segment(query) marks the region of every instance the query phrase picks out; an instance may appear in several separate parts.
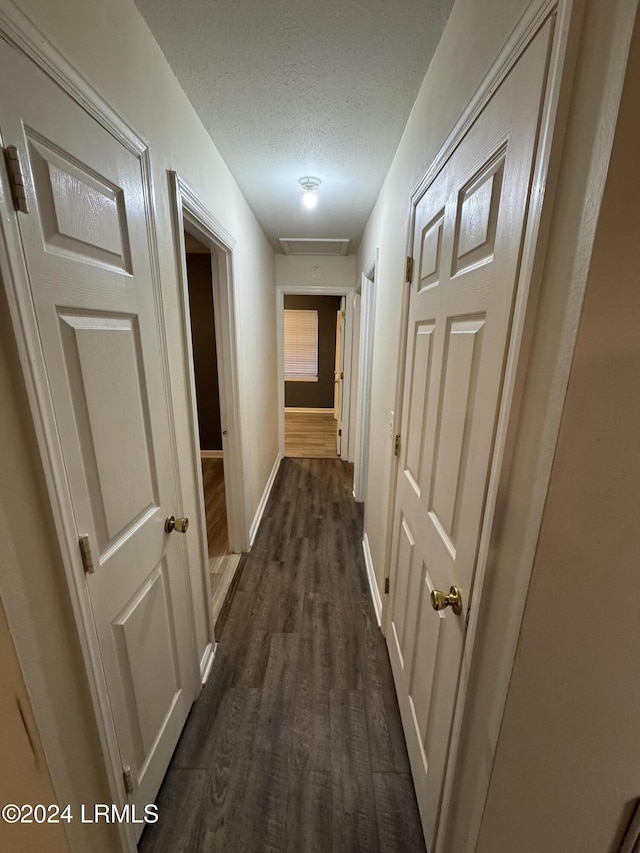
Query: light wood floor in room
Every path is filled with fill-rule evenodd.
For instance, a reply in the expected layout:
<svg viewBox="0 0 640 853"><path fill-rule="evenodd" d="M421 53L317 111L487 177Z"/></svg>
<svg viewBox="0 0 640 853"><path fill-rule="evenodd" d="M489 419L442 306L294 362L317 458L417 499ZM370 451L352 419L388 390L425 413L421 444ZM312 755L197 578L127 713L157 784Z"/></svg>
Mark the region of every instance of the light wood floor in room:
<svg viewBox="0 0 640 853"><path fill-rule="evenodd" d="M159 822L146 828L139 847L141 853L262 853L426 853L385 641L377 625L371 602L362 551L362 513L352 496L352 466L337 459L283 459L252 550L243 557L234 592L219 621L218 648L209 680L191 712L158 797Z"/></svg>
<svg viewBox="0 0 640 853"><path fill-rule="evenodd" d="M207 536L210 559L223 556L229 552L226 509L223 458L201 458L205 503L205 508L207 523Z"/></svg>
<svg viewBox="0 0 640 853"><path fill-rule="evenodd" d="M215 627L228 592L239 564L241 555L231 553L229 548L223 461L222 458L206 458L201 460L202 465L209 558L212 621Z"/></svg>
<svg viewBox="0 0 640 853"><path fill-rule="evenodd" d="M336 434L337 426L332 409L326 413L304 412L291 412L285 411L285 456L299 458L322 458L337 457Z"/></svg>

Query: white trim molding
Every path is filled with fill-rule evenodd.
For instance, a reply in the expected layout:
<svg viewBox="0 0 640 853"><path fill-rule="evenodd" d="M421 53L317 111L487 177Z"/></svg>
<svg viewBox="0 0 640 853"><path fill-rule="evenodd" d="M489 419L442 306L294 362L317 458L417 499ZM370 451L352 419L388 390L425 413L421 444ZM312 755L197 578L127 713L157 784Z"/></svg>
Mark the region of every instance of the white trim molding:
<svg viewBox="0 0 640 853"><path fill-rule="evenodd" d="M376 273L378 265L379 249L376 250L361 276L359 349L358 358L358 387L356 403L357 407L354 470L354 496L357 502L364 502L366 498L367 478L368 472L371 381L375 325Z"/></svg>
<svg viewBox="0 0 640 853"><path fill-rule="evenodd" d="M218 644L216 643L208 643L202 656L200 663L200 677L202 686L204 687L212 669Z"/></svg>
<svg viewBox="0 0 640 853"><path fill-rule="evenodd" d="M292 407L285 407L285 412L292 413L325 414L329 413L334 414L336 410L332 407L318 408Z"/></svg>
<svg viewBox="0 0 640 853"><path fill-rule="evenodd" d="M249 546L249 532L247 524L247 497L245 483L239 384L240 367L237 340L238 324L236 290L236 241L208 210L189 186L176 172L171 172L172 200L182 319L184 352L187 371L185 378L189 400L194 472L200 496L201 555L203 566L208 568L208 550L206 540L206 519L204 507L196 394L192 347L185 248L183 230L186 223L199 241L210 248L212 255L214 318L218 353L220 400L228 534L230 549L236 553L244 552ZM205 567L206 584L208 590L208 571Z"/></svg>
<svg viewBox="0 0 640 853"><path fill-rule="evenodd" d="M382 602L376 578L368 537L365 532L362 542L362 545L370 593L377 621L378 626L382 627Z"/></svg>
<svg viewBox="0 0 640 853"><path fill-rule="evenodd" d="M259 503L253 520L251 524L249 535L249 547L252 547L263 515L283 457L279 452L276 457L275 461Z"/></svg>
<svg viewBox="0 0 640 853"><path fill-rule="evenodd" d="M345 354L343 392L343 415L341 451L340 458L349 462L349 439L350 411L352 398L351 385L353 366L352 358L355 286L331 287L333 286L276 285L276 314L278 379L279 453L284 458L285 450L284 417L285 412L284 375L284 295L330 296L345 297ZM321 409L316 411L335 411L331 407L325 410Z"/></svg>
<svg viewBox="0 0 640 853"><path fill-rule="evenodd" d="M584 252L574 267L571 254L579 243L591 241L607 167L617 108L616 100L624 78L624 61L613 71L600 62L608 85L596 96L575 93L573 75L581 28L582 3L571 0L532 0L488 73L430 167L411 194L407 234L407 255L412 256L416 206L480 113L539 30L549 22L553 31L547 61L547 78L518 283L518 292L496 433L494 454L485 507L485 521L479 543L475 578L451 734L440 821L433 853L444 853L453 847L463 853L474 850L478 837L515 656L564 401L589 258ZM594 148L588 171L573 176L577 189L568 188L566 174L560 204L555 192L563 159L573 154L584 127L604 142ZM403 334L399 346L396 417L402 418L403 382L407 333L408 293L406 288L402 311ZM486 601L482 603L482 583L489 563L493 583L510 609L487 616ZM499 547L492 537L494 514L499 495L500 513L512 505L523 508L521 513L514 511L518 524L502 525ZM391 575L391 595L385 599L385 624L389 627L395 589L391 556L395 537L388 536L385 564ZM479 732L473 728L481 712L487 748L481 768L468 746L470 739L477 748ZM473 673L475 693L490 697L490 709L468 708L467 690ZM473 642L483 643L491 632L494 645L499 637L500 657L483 659ZM573 140L570 152L563 151L565 124L571 108ZM614 14L632 22L631 2L624 11L618 3ZM545 252L552 216L554 252ZM624 56L629 42L621 39L615 55ZM394 493L398 463L394 457L391 464ZM483 632L477 632L483 603ZM611 31L607 35L610 47L616 43ZM559 233L568 246L561 252ZM582 66L582 80L589 77Z"/></svg>
<svg viewBox="0 0 640 853"><path fill-rule="evenodd" d="M0 0L0 31L5 39L29 58L131 153L141 155L148 147L148 141L131 127L56 48L12 0Z"/></svg>

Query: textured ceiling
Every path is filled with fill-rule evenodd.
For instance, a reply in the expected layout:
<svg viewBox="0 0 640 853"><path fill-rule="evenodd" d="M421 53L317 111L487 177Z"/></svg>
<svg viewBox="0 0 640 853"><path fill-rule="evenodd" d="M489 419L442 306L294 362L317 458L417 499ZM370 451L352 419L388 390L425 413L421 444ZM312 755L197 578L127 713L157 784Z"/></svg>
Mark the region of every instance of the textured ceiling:
<svg viewBox="0 0 640 853"><path fill-rule="evenodd" d="M350 253L355 251L454 0L236 0L135 0L186 93L231 170L276 251L281 251L278 237L351 238ZM301 205L300 177L314 175L322 181L315 210L307 211Z"/></svg>

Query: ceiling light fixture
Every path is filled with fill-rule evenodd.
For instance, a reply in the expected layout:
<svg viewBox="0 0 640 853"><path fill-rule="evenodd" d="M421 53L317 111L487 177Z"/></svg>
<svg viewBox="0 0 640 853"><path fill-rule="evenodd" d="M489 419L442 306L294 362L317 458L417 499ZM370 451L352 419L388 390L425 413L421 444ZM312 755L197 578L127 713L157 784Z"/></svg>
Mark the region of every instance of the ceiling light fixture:
<svg viewBox="0 0 640 853"><path fill-rule="evenodd" d="M303 203L306 208L310 210L316 207L317 203L317 191L321 183L319 179L312 177L304 177L298 180L304 191L303 199Z"/></svg>

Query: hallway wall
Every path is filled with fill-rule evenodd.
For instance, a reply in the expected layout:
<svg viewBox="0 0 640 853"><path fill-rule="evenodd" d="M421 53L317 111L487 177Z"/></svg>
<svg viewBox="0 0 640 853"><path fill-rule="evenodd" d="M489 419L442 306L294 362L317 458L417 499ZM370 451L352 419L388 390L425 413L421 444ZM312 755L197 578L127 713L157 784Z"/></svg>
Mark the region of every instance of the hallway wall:
<svg viewBox="0 0 640 853"><path fill-rule="evenodd" d="M527 0L457 0L417 98L361 242L358 253L358 279L378 248L380 252L377 271L374 346L372 370L369 470L365 503L365 526L379 589L383 590L387 549L391 532L388 528L388 507L395 485L391 480L393 431L389 429L391 413L395 408L395 394L398 366L398 357L410 194L435 157L458 118L473 95L527 5Z"/></svg>
<svg viewBox="0 0 640 853"><path fill-rule="evenodd" d="M541 287L526 382L526 395L518 427L514 429L511 467L505 470L486 586L491 591L479 621L453 799L447 848L463 853L476 849L473 841L482 823L486 791L491 792L494 749L500 743L502 718L533 555L553 457L553 441L560 422L619 101L636 0L618 0L605 4L595 0L578 3L568 68L577 56L575 77L568 76L561 101L559 130L566 128L564 148L558 147L551 164L551 176L558 175L557 189L550 197L545 224L550 233L544 269L540 268ZM395 397L410 194L431 163L527 5L523 0L457 0L408 122L366 230L358 254L358 275L379 247L371 421L370 466L364 519L380 592L387 569L391 534L387 511L396 487L392 479L393 448L388 424ZM487 819L487 851L498 853L513 849L519 821L510 824L513 835L505 848L498 843L502 811L500 793L510 790L522 821L542 819L533 798L553 798L548 775L537 774L533 788L523 788L528 769L521 767L519 788L511 788L514 768L505 748L504 775ZM530 702L518 701L512 707L514 731L530 733L536 722L532 707L541 674L533 677L531 668L524 690ZM584 624L570 606L562 608L562 626L558 622L556 638L569 636ZM573 775L565 761L566 780L565 797L572 782L574 799L595 780L586 774ZM540 596L537 626L524 622L523 631L533 630L531 648L535 646L535 631L544 632L544 599ZM549 755L553 754L554 733L547 730ZM611 642L608 654L616 654Z"/></svg>
<svg viewBox="0 0 640 853"><path fill-rule="evenodd" d="M595 242L566 401L523 624L522 634L509 692L478 853L517 849L519 853L563 853L574 850L584 853L617 853L640 792L640 741L638 734L640 635L638 628L638 556L640 552L640 526L637 519L640 476L640 265L638 259L640 172L636 167L640 123L640 19L635 28L627 76Z"/></svg>
<svg viewBox="0 0 640 853"><path fill-rule="evenodd" d="M304 255L297 256L277 254L275 258L276 272L276 282L278 286L287 287L318 287L353 288L356 281L356 256Z"/></svg>
<svg viewBox="0 0 640 853"><path fill-rule="evenodd" d="M20 8L150 146L159 255L172 390L174 399L184 514L196 519L196 483L192 456L178 295L177 262L170 205L167 170L176 170L237 243L236 264L240 401L243 426L243 478L250 525L278 453L277 393L274 254L245 199L179 85L132 0L58 0L21 0ZM100 764L97 736L82 667L80 651L41 470L15 352L11 347L0 352L0 377L5 377L2 411L4 449L0 479L0 505L7 510L7 523L23 533L20 539L0 542L3 591L11 590L10 618L20 622L20 641L16 643L37 718L47 744L55 744L56 792L63 802L72 790L89 802L109 802ZM199 604L195 627L199 656L207 646L206 601L199 564L198 530L194 523L192 536L186 537L193 574L191 580ZM75 820L67 830L77 850L113 851L112 827L88 827Z"/></svg>
<svg viewBox="0 0 640 853"><path fill-rule="evenodd" d="M0 512L4 521L4 531L0 541L0 590L20 664L49 767L57 766L57 773L51 773L57 800L78 807L83 793L92 802L110 802L107 781L99 763L100 746L63 566L57 543L56 528L49 504L25 390L21 378L4 296L4 287L0 287L0 431L3 447L0 457ZM75 821L64 827L75 850L94 850L98 853L111 853L116 844L115 829L106 826L92 833L88 825Z"/></svg>
<svg viewBox="0 0 640 853"><path fill-rule="evenodd" d="M246 485L250 510L256 507L277 452L275 302L273 253L234 181L192 109L131 0L58 0L22 0L21 6L117 110L151 141L163 288L181 450L187 446L186 394L180 369L182 348L166 169L176 169L238 242L239 343L242 407L248 430L244 436ZM5 534L0 541L2 587L19 606L11 611L26 638L17 648L40 728L56 753L58 797L70 789L83 792L86 801L109 802L98 766L99 749L68 596L24 391L20 383L16 356L3 325L0 350L0 423L4 446L0 461L0 504L5 520ZM392 450L387 420L394 403L409 193L425 171L526 5L525 0L457 0L365 233L358 255L358 274L379 246L370 461L365 521L378 582L382 589L389 536L387 512L394 485L390 481ZM548 292L557 291L543 306L545 346L533 355L533 375L551 378L531 404L544 412L547 398L563 399L572 351L558 352L559 329L576 327L582 297L568 286L586 276L610 141L635 0L585 0L585 24L564 160L544 280ZM494 692L486 687L478 691L473 741L488 763L477 762L478 777L488 778L502 716L490 702ZM531 724L531 709L523 699L534 697L537 674L529 658L507 719L512 733ZM113 851L110 827L87 828L76 822L68 828L78 850ZM278 283L317 284L310 259L277 257ZM536 631L546 630L543 590L559 567L548 563L533 601L535 608L524 626L534 644ZM544 479L550 457L514 466L514 477L530 483ZM479 647L489 668L504 653L501 632L488 630ZM186 513L194 515L194 482L189 460L181 460ZM325 259L319 265L352 272L351 285L355 280L355 258ZM558 635L567 637L574 617L570 608L556 613ZM554 426L538 421L529 445L535 449L540 434ZM526 489L512 512L527 515L529 505ZM509 780L508 765L500 765L506 771L495 779L503 785ZM203 639L203 619L200 613L197 628L200 647ZM506 607L504 621L519 616ZM529 801L518 804L524 819ZM595 140L601 140L595 155L590 154ZM500 819L494 802L493 821Z"/></svg>
<svg viewBox="0 0 640 853"><path fill-rule="evenodd" d="M0 765L0 804L15 803L47 804L55 802L55 796L33 716L28 694L9 630L4 609L0 600L0 671L2 678L2 688L0 692ZM48 853L70 853L63 829L63 824L22 823L10 824L3 822L0 826L0 840L3 850L9 850L13 853L28 853L46 849Z"/></svg>
<svg viewBox="0 0 640 853"><path fill-rule="evenodd" d="M176 170L237 242L237 313L241 403L244 425L245 475L250 519L257 507L277 453L277 419L272 405L276 384L276 337L273 318L275 269L273 251L220 154L196 114L132 0L112 0L107 5L99 0L61 0L54 5L46 0L21 0L20 6L96 89L150 144L154 176L156 212L167 329L177 412L187 411L180 355L181 337L177 299L176 265L167 184L167 170ZM185 443L188 432L186 423L179 420L180 440ZM190 492L194 484L185 465L185 484Z"/></svg>
<svg viewBox="0 0 640 853"><path fill-rule="evenodd" d="M338 294L357 287L356 270L358 260L356 255L338 256L319 255L307 256L288 256L277 253L275 257L276 277L277 287L299 287L312 289L318 287L335 288ZM356 422L357 402L358 342L360 318L359 309L359 299L355 298L352 350L352 364L349 412L349 425L347 457L350 462L354 462L356 450Z"/></svg>

